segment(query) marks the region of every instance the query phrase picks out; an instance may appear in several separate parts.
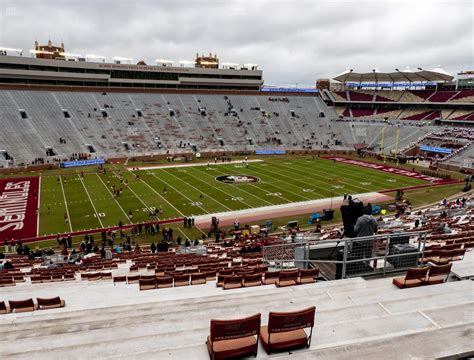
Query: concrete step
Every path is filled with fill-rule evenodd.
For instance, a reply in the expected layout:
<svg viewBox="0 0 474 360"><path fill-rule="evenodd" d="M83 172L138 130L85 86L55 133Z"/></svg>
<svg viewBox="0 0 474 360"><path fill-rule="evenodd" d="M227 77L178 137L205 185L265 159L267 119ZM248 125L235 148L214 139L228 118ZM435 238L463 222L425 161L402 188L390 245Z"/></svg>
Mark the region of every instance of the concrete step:
<svg viewBox="0 0 474 360"><path fill-rule="evenodd" d="M474 328L472 324L466 324L395 337L394 337L329 348L304 351L298 352L298 359L304 360L309 359L332 360L361 359L388 359L395 360L416 359L420 360L466 358L474 356L473 338L474 334ZM279 360L295 359L295 354L291 355L286 354L274 357ZM144 358L149 354L142 353L135 357L135 359ZM166 355L162 359L167 359ZM260 358L260 352L257 357Z"/></svg>
<svg viewBox="0 0 474 360"><path fill-rule="evenodd" d="M118 306L88 310L66 311L71 309L68 302L66 309L56 309L43 312L12 314L0 317L1 323L7 324L9 332L14 328L19 329L36 328L35 321L41 321L41 327L82 322L87 322L90 318L108 320L122 317L129 313L129 317L156 314L166 314L171 311L182 312L191 309L223 309L250 304L253 308L254 304L263 303L274 300L285 300L290 303L295 299L314 299L319 301L315 305L321 310L347 306L356 303L352 296L338 297L334 298L331 287L321 286L329 283L316 284L279 289L269 286L268 290L260 287L259 291L252 291L257 288L243 289L227 292L228 298L224 295L193 298L177 301L159 301L130 305ZM465 289L472 290L474 285L470 282L455 282L433 286L401 290L395 287L396 291L386 298L393 300L399 300L413 298L420 296L426 297L430 294L442 294ZM172 290L185 290L181 289L168 289L152 290L144 292L131 293L135 296L161 294L161 291ZM376 303L382 296L378 294L385 294L386 289L380 289L369 301L365 299L364 303ZM336 301L332 304L328 301L327 297ZM386 287L393 288L391 283L386 283ZM224 291L213 287L211 290ZM329 291L322 291L325 287ZM343 287L349 285L342 283ZM329 282L335 285L337 282Z"/></svg>
<svg viewBox="0 0 474 360"><path fill-rule="evenodd" d="M225 291L220 288L216 288L215 283L179 288L174 288L144 291L139 292L138 285L128 285L122 284L115 286L108 284L93 284L85 288L69 288L67 292L63 289L53 293L66 299L67 307L58 311L51 310L46 313L39 312L28 314L13 314L0 317L0 323L11 324L9 317L15 317L15 322L31 321L35 319L43 321L51 317L57 319L75 316L101 314L105 312L117 312L147 310L156 307L157 302L162 310L171 305L175 311L181 307L188 308L192 305L199 306L213 306L223 301L229 305L240 304L244 301L263 301L267 298L273 300L275 296L292 298L297 296L295 292L303 292L309 289L314 289L314 294L327 294L325 290L335 286L345 285L354 287L366 280L360 279L350 279L339 282L325 282L278 289L271 285L259 287L237 289ZM6 299L17 300L31 297L31 293L26 292L2 296ZM50 297L53 292L44 290L35 292L36 297ZM82 291L87 292L87 300L85 303L82 297L77 295ZM108 297L108 304L103 303L104 292Z"/></svg>
<svg viewBox="0 0 474 360"><path fill-rule="evenodd" d="M64 357L75 358L74 354L78 354L77 358L100 358L119 355L123 356L143 352L153 352L153 357L161 359L162 355L167 353L174 354L175 349L192 345L204 347L205 340L209 332L209 326L191 331L185 331L171 332L171 329L159 335L155 334L147 334L148 327L145 323L137 334L129 330L123 338L118 334L101 331L99 335L92 334L84 339L80 335L71 343L66 335L51 337L46 341L42 338L24 340L20 349L16 342L2 343L0 353L9 358L16 356L35 358L45 358L52 359ZM344 322L337 324L316 326L313 332L314 336L312 345L319 348L324 347L337 346L384 337L394 336L436 329L435 325L424 316L417 312L395 316L387 316L378 318ZM152 327L155 332L157 327Z"/></svg>
<svg viewBox="0 0 474 360"><path fill-rule="evenodd" d="M105 311L99 314L75 316L74 311L69 318L42 320L40 328L37 322L23 322L9 324L4 333L4 341L29 336L45 336L49 334L67 333L75 329L95 329L103 327L121 326L125 320L130 325L138 323L157 321L182 321L188 317L203 318L208 322L210 318L219 318L224 311L228 318L248 315L257 311L262 311L263 318L267 315L264 310L259 310L264 303L266 308L273 309L277 308L283 311L298 309L313 305L317 307L317 316L318 322L324 319L327 313L333 322L342 321L340 315L348 309L354 312L353 316L356 318L371 315L378 316L377 310L383 309L388 314L411 312L415 310L427 310L455 304L462 304L474 301L472 290L452 291L425 296L411 297L384 302L357 306L348 298L342 299L331 299L325 294L314 295L305 297L292 297L288 298L275 295L273 299L266 298L259 302L254 301L226 307L225 303L210 307L204 306L190 306L186 309L174 309L170 308L164 309L158 304L136 310L121 310L120 307L111 312Z"/></svg>
<svg viewBox="0 0 474 360"><path fill-rule="evenodd" d="M82 331L88 332L115 327L120 328L126 322L128 330L148 324L155 323L164 331L171 328L175 329L180 328L184 331L190 327L188 319L192 319L192 326L205 328L209 326L210 318L234 318L245 317L260 311L262 315L262 321L266 321L269 313L262 308L262 304L257 303L224 309L220 308L208 309L191 308L185 311L181 311L165 313L156 313L152 312L141 315L122 313L122 317L118 316L113 318L97 316L65 322L61 321L41 323L41 326L28 327L12 325L2 338L0 342L21 339L28 337L45 337L53 335L73 333L77 334ZM313 305L318 306L317 317L318 323L326 324L345 321L349 318L358 319L368 317L384 316L389 314L380 305L374 304L357 307L349 301L340 302L333 304L329 298L330 306L325 306L329 309L323 310L320 305L323 300L317 298L311 299L304 298L287 301L275 300L264 304L264 308L276 308L282 311L295 311Z"/></svg>
<svg viewBox="0 0 474 360"><path fill-rule="evenodd" d="M172 337L170 329L185 336L189 333L208 331L209 319L215 317L211 310L201 315L198 310L194 315L192 311L182 314L177 312L169 317L163 316L136 319L135 317L119 319L115 321L99 321L69 326L65 325L34 330L18 331L13 330L5 334L1 341L0 353L7 354L17 348L15 340L19 340L28 350L46 351L48 346L55 348L66 344L70 347L88 343L92 339L99 338L103 341L112 341L116 339L126 339L134 334L139 334L146 337L151 336L168 337L169 341ZM395 323L406 315L391 316L382 305L374 305L353 306L340 309L321 311L317 311L315 331L319 332L323 329L356 322L392 318ZM452 306L424 312L424 314L419 311L407 313L415 317L421 317L435 327L456 325L472 321L473 301L463 304L465 294L452 293L452 302L457 297L460 301ZM227 311L225 318L230 318L247 316L253 309L252 313L257 312L258 305L253 305L252 309L238 308L234 311ZM294 304L290 306L273 302L266 306L278 308L284 311L299 309ZM262 323L267 323L268 314L262 312ZM434 307L436 299L432 299L431 304L422 303L422 306ZM167 346L170 347L172 343L166 341ZM190 318L194 318L191 322L185 320ZM127 326L122 326L125 321Z"/></svg>
<svg viewBox="0 0 474 360"><path fill-rule="evenodd" d="M450 292L452 289L461 290L474 290L474 283L469 281L453 282L428 286L404 289L398 289L395 285L391 284L391 280L387 279L389 283L386 291L377 291L367 290L366 292L357 290L348 294L355 303L360 304L367 304L376 301L380 301L380 302L406 298L406 296L425 296L431 294ZM330 295L334 298L338 297L332 291Z"/></svg>

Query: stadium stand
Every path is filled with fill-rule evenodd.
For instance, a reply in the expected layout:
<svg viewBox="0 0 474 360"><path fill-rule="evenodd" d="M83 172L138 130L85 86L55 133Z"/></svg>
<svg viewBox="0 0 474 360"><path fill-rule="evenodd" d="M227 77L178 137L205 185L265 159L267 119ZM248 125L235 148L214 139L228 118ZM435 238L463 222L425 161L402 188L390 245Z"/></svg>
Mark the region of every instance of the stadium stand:
<svg viewBox="0 0 474 360"><path fill-rule="evenodd" d="M339 101L362 102L398 102L402 103L407 102L418 102L443 103L447 102L466 103L471 103L474 95L472 90L446 91L424 90L349 90L345 91L333 91L332 93L335 99Z"/></svg>
<svg viewBox="0 0 474 360"><path fill-rule="evenodd" d="M328 107L321 98L313 96L288 96L284 98L274 98L263 95L237 95L177 94L65 92L2 90L0 94L0 117L6 135L0 141L0 149L8 154L8 158L0 156L0 166L7 167L28 164L56 163L66 160L97 158L121 158L155 154L195 152L232 151L250 151L269 148L320 150L352 150L354 145L363 143L373 146L380 144L382 124L377 123L386 119L404 122L399 148L403 147L419 134L431 132L431 127L420 128L417 123L436 120L469 122L474 119L472 111L467 110L441 111L424 108L416 109L405 108L397 109L342 106ZM417 96L411 100L422 102L433 95L433 91L392 91L384 90L373 92L350 91L331 92L332 96L344 99L375 99L387 98L393 101L407 101L406 97ZM388 153L395 149L396 131L385 131L385 142L384 151ZM455 100L469 97L471 93L466 90L466 96L461 96L465 91L456 93ZM356 122L333 121L340 118Z"/></svg>
<svg viewBox="0 0 474 360"><path fill-rule="evenodd" d="M474 205L472 198L454 199L416 211L406 211L396 217L392 215L379 219L379 232L401 232L414 229L416 220L422 219L419 229L428 233L424 259L419 264L425 264L424 275L415 275L417 287L400 290L387 278L365 280L359 277L334 281L313 281L319 270L274 271L263 264L262 252L244 253L239 252L243 243L227 248L217 244L208 246L206 255L180 254L175 251L154 253L146 249L140 252L121 252L108 261L95 256L86 261L67 264L55 269L41 269L42 259L31 260L19 255L8 254L7 258L12 261L13 269L1 271L14 279L21 274L24 280L14 287L3 287L0 302L0 331L6 335L0 341L0 356L10 358L60 356L80 351L82 356L131 356L139 351L141 356L206 359L212 342L211 351L240 348L241 343L217 346L218 341L228 341L214 336L206 348L204 343L209 334L209 320L214 319L244 319L252 314L260 313L263 325L268 323L267 333L257 325L251 354L258 349L257 357L264 357L264 350L277 351L276 341L283 347L301 345L303 349L293 349L291 357L324 355L333 358L334 352L357 347L368 347L374 351L386 351L388 339L403 350L411 343L410 356L431 358L453 354L468 356L472 351L472 341L465 331L472 328L473 319L464 315L470 311L473 298L472 281L450 281L459 271L455 265L472 261L474 244L472 220ZM312 327L311 321L298 321L296 315L292 317L296 333L290 336L273 334L273 311L294 313L310 306L318 307L311 344L297 327ZM290 280L294 286L242 286L223 292L216 284L216 270L208 282L189 286L176 287L176 281L189 281L189 275L200 274L207 277L209 269L215 269L223 276L258 282L270 284ZM32 284L33 273L51 277L69 272L76 275L112 273L113 280L102 277L93 283L79 280ZM37 296L37 304L62 305L61 299L67 299L69 305L28 316L19 312L7 313L9 307L34 311L36 307L32 295ZM329 227L321 232L321 239L334 238L338 228ZM128 285L119 276L136 276L137 283ZM417 346L412 345L412 338L430 340ZM168 288L155 288L159 280L164 278ZM150 282L150 291L139 291L146 281ZM14 342L20 338L24 346L18 347ZM400 284L410 283L411 274ZM53 291L61 297L49 299ZM405 349L396 354L406 358ZM41 323L41 335L34 328ZM269 243L278 243L282 239L274 238ZM139 271L131 275L132 265ZM150 341L159 337L167 341ZM474 276L468 265L468 276ZM435 266L446 261L448 265ZM257 346L258 330L261 336ZM284 278L289 273L292 279Z"/></svg>
<svg viewBox="0 0 474 360"><path fill-rule="evenodd" d="M145 154L164 154L168 151L175 153L192 151L192 144L202 151L227 150L251 150L262 147L276 147L294 148L317 147L331 139L330 119L334 113L317 97L292 96L288 101L273 101L265 96L231 95L227 96L211 95L146 94L106 93L80 93L1 90L0 97L1 119L8 136L2 137L0 147L13 157L15 164L41 163L82 158L104 157L109 158ZM48 148L53 150L51 156L45 156ZM326 117L319 118L320 112L326 113ZM203 113L198 109L207 109ZM310 134L317 134L317 139ZM315 122L315 113L318 117Z"/></svg>

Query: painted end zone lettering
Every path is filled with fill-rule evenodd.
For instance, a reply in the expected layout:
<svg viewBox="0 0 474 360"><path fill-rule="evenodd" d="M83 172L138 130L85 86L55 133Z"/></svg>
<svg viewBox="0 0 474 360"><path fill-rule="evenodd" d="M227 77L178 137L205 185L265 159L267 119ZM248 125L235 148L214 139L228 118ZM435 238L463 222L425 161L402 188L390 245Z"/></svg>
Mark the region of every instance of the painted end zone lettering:
<svg viewBox="0 0 474 360"><path fill-rule="evenodd" d="M328 156L323 158L330 160L335 160L335 161L344 163L382 171L399 175L413 178L430 182L436 184L446 184L451 183L457 181L443 179L426 175L420 173L407 170L399 168L388 166L381 164L377 164L365 161L359 160L349 159L342 157Z"/></svg>
<svg viewBox="0 0 474 360"><path fill-rule="evenodd" d="M2 244L5 239L11 240L12 239L17 240L31 237L36 235L38 221L37 210L39 206L39 177L23 177L25 178L4 179L0 179L0 240Z"/></svg>

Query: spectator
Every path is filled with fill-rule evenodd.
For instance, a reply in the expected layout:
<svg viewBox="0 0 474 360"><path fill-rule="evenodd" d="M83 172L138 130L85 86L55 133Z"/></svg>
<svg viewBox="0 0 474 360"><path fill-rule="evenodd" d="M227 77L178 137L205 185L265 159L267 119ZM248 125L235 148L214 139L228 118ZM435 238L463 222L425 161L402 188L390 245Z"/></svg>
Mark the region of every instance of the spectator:
<svg viewBox="0 0 474 360"><path fill-rule="evenodd" d="M415 229L417 229L420 223L420 219L417 218L415 221L414 226Z"/></svg>
<svg viewBox="0 0 474 360"><path fill-rule="evenodd" d="M358 238L359 237L372 236L373 234L377 232L378 226L377 228L377 223L375 219L369 211L368 207L367 206L364 210L365 214L359 217L355 225L354 230ZM371 212L371 208L370 207L370 212Z"/></svg>

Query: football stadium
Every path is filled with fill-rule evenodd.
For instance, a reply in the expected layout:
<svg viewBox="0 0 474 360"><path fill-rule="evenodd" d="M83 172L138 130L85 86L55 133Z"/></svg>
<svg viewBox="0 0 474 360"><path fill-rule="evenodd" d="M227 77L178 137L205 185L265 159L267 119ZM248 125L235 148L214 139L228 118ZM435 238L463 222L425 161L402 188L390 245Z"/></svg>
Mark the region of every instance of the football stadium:
<svg viewBox="0 0 474 360"><path fill-rule="evenodd" d="M338 56L315 59L308 76L300 65L288 70L286 58L247 50L280 34L269 19L261 21L270 31L245 43L219 21L205 15L213 29L184 22L188 13L193 14L190 3L117 2L116 13L97 18L107 0L79 8L74 4L43 1L20 4L1 2L0 71L0 324L0 359L118 358L201 359L273 358L282 359L467 359L474 357L474 229L474 71L472 67L472 45L454 61L441 50L428 52L431 65L443 60L447 64L406 67L408 45L415 35L382 25L395 50L403 42L400 60L380 58L377 49L361 58L348 55L341 68ZM312 33L324 25L304 24L305 14L315 16L318 10L336 15L335 4L283 3L231 1L228 5L215 0L199 3L200 9L233 16L241 31L260 28L243 17L270 7L288 34L295 34L291 40L278 39L287 50L301 44L300 33L283 19L293 13L302 19L301 28ZM146 49L145 55L134 51L148 46L146 37L122 35L101 46L89 36L100 22L97 38L112 36L106 25L140 33L135 22L139 8L166 20L174 11L182 15L173 26L189 27L197 39L181 44L182 34L168 33L162 51ZM55 24L28 23L28 32L14 31L20 12L27 20L40 3L57 20ZM356 5L374 14L403 2L369 3L340 2L349 8ZM452 36L459 30L446 7L437 4L444 31ZM193 60L149 60L148 56L171 56L169 49L192 56ZM209 41L229 50L219 57L214 51L194 52ZM58 35L48 40L19 38L18 34L43 34L41 27ZM472 23L472 2L454 1L454 9L465 9L467 23ZM426 58L419 41L410 56L412 64ZM360 36L383 46L375 31L361 30ZM224 41L213 31L220 27L230 37ZM133 53L134 57L114 56L117 49ZM161 34L150 29L150 46ZM334 45L341 53L354 45ZM63 19L64 14L77 14L78 18ZM396 11L382 15L394 19ZM33 47L24 50L14 42ZM87 8L91 19L81 16ZM106 55L90 55L98 49ZM286 56L297 60L298 52Z"/></svg>

